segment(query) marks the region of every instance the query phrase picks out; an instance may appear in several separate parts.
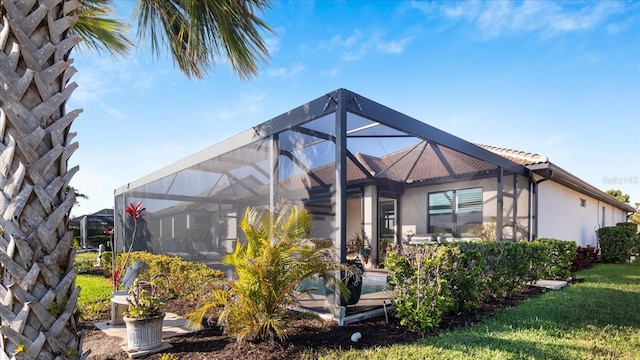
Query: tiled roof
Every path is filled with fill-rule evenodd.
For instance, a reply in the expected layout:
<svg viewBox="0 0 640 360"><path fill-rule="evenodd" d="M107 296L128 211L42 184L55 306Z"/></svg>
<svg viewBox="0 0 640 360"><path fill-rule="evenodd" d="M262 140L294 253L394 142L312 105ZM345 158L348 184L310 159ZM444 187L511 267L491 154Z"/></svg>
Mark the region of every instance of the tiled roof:
<svg viewBox="0 0 640 360"><path fill-rule="evenodd" d="M528 166L542 164L546 164L545 170L539 169L535 171L541 175L550 177L553 181L579 192L585 194L629 212L636 210L628 204L622 202L565 170L550 162L546 156L527 152L484 145L480 144L475 144L478 146L510 160L524 166Z"/></svg>
<svg viewBox="0 0 640 360"><path fill-rule="evenodd" d="M442 146L436 149L430 144L425 145L423 143L380 157L359 153L353 155L360 163L373 177L392 180L399 182L419 182L428 180L445 178L451 176L455 177L495 169L496 165L489 163ZM326 184L333 184L335 180L335 164L331 163L311 170L314 174ZM366 179L366 175L348 158L347 163L347 181L351 182ZM315 187L319 185L315 180L311 179L310 186ZM440 152L447 165L443 164L437 151ZM292 178L287 181L296 181L296 178Z"/></svg>
<svg viewBox="0 0 640 360"><path fill-rule="evenodd" d="M384 166L382 176L394 180L404 182L405 180L420 181L456 176L494 169L495 165L442 146L437 147L448 165L445 166L438 155L437 150L430 144L422 144L408 149L404 149L380 158L379 160ZM450 174L449 170L454 173Z"/></svg>
<svg viewBox="0 0 640 360"><path fill-rule="evenodd" d="M547 163L549 162L548 158L545 156L522 151L503 148L495 147L487 145L479 144L474 144L484 149L492 152L503 157L523 166L536 164Z"/></svg>

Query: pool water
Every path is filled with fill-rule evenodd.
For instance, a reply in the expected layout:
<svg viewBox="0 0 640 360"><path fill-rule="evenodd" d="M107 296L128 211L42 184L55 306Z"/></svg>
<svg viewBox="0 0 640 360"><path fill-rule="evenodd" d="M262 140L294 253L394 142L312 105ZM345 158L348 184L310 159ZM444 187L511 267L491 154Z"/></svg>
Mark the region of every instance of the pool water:
<svg viewBox="0 0 640 360"><path fill-rule="evenodd" d="M374 276L365 274L362 278L363 280L362 292L361 293L362 295L367 294L383 291L387 289L387 281L386 277L382 276ZM299 283L297 288L300 290L314 288L310 293L316 295L320 295L324 296L325 294L324 282L323 282L322 278L308 278Z"/></svg>

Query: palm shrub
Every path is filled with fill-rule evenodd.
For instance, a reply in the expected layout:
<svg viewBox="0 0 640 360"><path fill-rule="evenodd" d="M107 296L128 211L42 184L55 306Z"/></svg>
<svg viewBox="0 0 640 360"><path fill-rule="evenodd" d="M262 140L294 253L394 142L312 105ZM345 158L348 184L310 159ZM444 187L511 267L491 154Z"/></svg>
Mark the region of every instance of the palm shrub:
<svg viewBox="0 0 640 360"><path fill-rule="evenodd" d="M326 278L337 283L343 296L348 297L349 291L335 275L341 272L354 275L351 267L337 262L332 241L307 239L312 223L312 216L304 208L287 204L277 211L267 211L259 212L253 208L247 209L240 226L246 236L246 243L238 243L233 253L227 255L222 259L223 263L235 267L235 277L229 282L213 289L211 293L194 312L188 314L188 326L198 329L209 312L221 305L222 309L218 316L218 323L228 335L236 337L237 341L250 340L274 340L276 336L282 341L286 336L283 330L288 310L300 294L296 289L301 281L316 274L322 274ZM301 291L308 293L311 289Z"/></svg>

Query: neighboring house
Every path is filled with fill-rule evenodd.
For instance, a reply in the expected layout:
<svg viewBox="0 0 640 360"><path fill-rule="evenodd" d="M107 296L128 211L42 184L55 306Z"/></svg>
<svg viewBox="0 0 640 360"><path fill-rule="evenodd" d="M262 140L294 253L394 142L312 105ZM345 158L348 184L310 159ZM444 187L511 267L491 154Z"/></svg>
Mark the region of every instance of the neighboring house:
<svg viewBox="0 0 640 360"><path fill-rule="evenodd" d="M330 93L120 188L115 191L115 226L121 229L126 218L124 207L131 202L142 201L147 209L146 218L152 252L164 252L160 244L170 242L180 244L180 252L196 251L183 241L195 225L209 230L207 248L223 253L232 251L236 240L243 237L236 227L248 207L274 208L282 201L294 202L305 206L313 215L314 227L310 236L333 239L343 261L347 256L349 238L358 233L364 234L373 251L371 264L381 261L382 244L442 236L448 240L478 238L484 229L499 229L492 237L499 240L524 241L539 237L552 237L576 242L580 245L595 245L595 229L624 221L634 209L561 169L542 156L471 143L344 89ZM122 246L123 238L116 241Z"/></svg>
<svg viewBox="0 0 640 360"><path fill-rule="evenodd" d="M91 248L103 241L105 237L104 230L113 228L114 214L113 209L104 209L97 212L90 214L76 217L69 220L69 227L77 229L77 236L81 247L86 248Z"/></svg>

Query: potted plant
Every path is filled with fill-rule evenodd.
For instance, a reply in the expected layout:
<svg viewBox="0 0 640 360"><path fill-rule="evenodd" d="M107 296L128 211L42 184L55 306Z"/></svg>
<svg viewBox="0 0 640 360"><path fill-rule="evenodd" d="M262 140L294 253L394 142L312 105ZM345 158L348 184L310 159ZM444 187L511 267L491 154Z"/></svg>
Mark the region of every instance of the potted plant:
<svg viewBox="0 0 640 360"><path fill-rule="evenodd" d="M128 299L129 305L123 317L127 331L128 349L132 351L137 351L153 349L160 346L162 342L162 328L165 315L161 308L162 304L162 300L155 294L153 284L150 282L137 281L130 289Z"/></svg>
<svg viewBox="0 0 640 360"><path fill-rule="evenodd" d="M354 252L357 252L361 260L367 265L372 249L368 240L365 235L361 232L356 232L358 233L354 233L350 239L351 246Z"/></svg>
<svg viewBox="0 0 640 360"><path fill-rule="evenodd" d="M368 264L368 263L372 249L370 246L369 246L362 248L359 252L359 254L362 259L363 262L364 260L364 264Z"/></svg>
<svg viewBox="0 0 640 360"><path fill-rule="evenodd" d="M341 272L341 281L349 291L348 299L341 295L338 303L336 300L336 285L330 281L326 281L324 282L326 300L331 304L339 304L339 306L344 306L355 305L360 299L362 288L362 276L364 272L364 267L361 261L357 256L355 258L347 260L347 264L353 269L349 273L345 272Z"/></svg>
<svg viewBox="0 0 640 360"><path fill-rule="evenodd" d="M349 240L350 250L349 252L359 253L364 247L364 234L360 233L357 232L353 234Z"/></svg>

